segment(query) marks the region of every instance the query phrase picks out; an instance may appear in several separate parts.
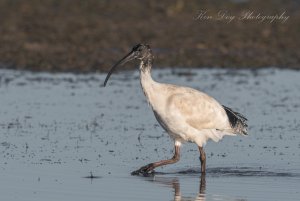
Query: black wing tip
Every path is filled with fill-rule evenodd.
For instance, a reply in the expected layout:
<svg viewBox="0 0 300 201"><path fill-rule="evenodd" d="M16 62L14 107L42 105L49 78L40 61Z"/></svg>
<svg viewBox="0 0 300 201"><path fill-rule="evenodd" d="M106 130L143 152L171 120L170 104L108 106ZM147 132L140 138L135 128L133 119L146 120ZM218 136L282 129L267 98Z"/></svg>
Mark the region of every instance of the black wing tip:
<svg viewBox="0 0 300 201"><path fill-rule="evenodd" d="M247 124L242 131L241 134L247 136L248 136L248 128L247 130L248 126Z"/></svg>
<svg viewBox="0 0 300 201"><path fill-rule="evenodd" d="M239 113L234 111L230 108L223 105L224 110L225 110L228 117L229 122L232 128L236 130L238 132L243 135L248 135L247 130L248 127L247 122L248 119L246 117Z"/></svg>

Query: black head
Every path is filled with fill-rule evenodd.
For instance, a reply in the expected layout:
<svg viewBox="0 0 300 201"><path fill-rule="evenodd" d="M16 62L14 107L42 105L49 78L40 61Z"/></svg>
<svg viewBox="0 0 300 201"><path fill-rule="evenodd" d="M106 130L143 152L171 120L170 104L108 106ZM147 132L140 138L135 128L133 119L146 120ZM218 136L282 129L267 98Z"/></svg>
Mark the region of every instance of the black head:
<svg viewBox="0 0 300 201"><path fill-rule="evenodd" d="M132 51L135 55L135 59L137 59L141 60L146 59L152 56L152 52L149 45L145 44L147 45L141 44L137 44L139 45L134 46L132 50Z"/></svg>
<svg viewBox="0 0 300 201"><path fill-rule="evenodd" d="M106 86L106 84L109 78L117 66L122 65L132 60L137 59L142 61L147 60L152 57L152 53L149 45L141 44L137 44L139 45L135 45L131 51L124 57L120 60L112 67L108 73L104 82L104 86Z"/></svg>

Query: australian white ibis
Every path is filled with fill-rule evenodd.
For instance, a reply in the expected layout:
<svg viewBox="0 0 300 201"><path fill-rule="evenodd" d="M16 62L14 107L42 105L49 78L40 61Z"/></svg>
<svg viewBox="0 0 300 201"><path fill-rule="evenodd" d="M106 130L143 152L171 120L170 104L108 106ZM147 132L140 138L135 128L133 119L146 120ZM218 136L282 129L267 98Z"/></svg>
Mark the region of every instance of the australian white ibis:
<svg viewBox="0 0 300 201"><path fill-rule="evenodd" d="M156 167L177 162L180 158L180 147L183 142L193 142L197 144L200 152L201 169L201 173L204 174L206 170L206 156L203 147L209 138L217 142L225 135L237 135L235 134L247 135L247 119L242 115L229 108L222 105L213 98L202 92L191 88L169 84L160 83L153 80L151 76L151 69L153 62L153 56L149 45L138 44L123 58L112 67L108 73L103 86L105 86L110 76L117 66L121 65L131 60L137 59L140 60L140 80L142 88L158 122L164 128L174 141L175 151L174 156L170 159L156 162L148 164L133 172L132 175L146 174L152 172Z"/></svg>

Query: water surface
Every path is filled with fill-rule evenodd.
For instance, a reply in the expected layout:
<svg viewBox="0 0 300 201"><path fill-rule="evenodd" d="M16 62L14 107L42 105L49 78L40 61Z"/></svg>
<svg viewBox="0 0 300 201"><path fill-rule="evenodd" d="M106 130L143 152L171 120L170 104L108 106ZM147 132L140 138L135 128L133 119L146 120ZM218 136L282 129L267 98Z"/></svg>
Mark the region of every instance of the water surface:
<svg viewBox="0 0 300 201"><path fill-rule="evenodd" d="M177 164L157 169L158 173L149 177L130 176L130 172L150 162L171 157L173 150L172 141L157 123L141 91L138 72L128 71L113 75L106 88L101 87L105 76L101 74L88 74L84 75L35 73L19 71L0 70L0 187L1 199L6 200L135 200L299 200L300 194L300 114L300 71L268 69L256 70L195 69L153 70L153 77L158 81L193 87L203 91L214 97L223 104L232 108L245 115L249 120L249 137L226 137L220 143L208 142L205 148L207 155L207 175L201 179L199 155L196 144L184 144L181 152L182 158Z"/></svg>

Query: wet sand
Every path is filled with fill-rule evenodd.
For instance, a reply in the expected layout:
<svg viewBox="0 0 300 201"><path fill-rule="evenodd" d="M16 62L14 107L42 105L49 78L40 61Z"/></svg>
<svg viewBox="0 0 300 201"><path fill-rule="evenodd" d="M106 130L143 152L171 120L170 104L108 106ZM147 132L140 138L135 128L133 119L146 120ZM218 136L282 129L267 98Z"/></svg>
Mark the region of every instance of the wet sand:
<svg viewBox="0 0 300 201"><path fill-rule="evenodd" d="M130 176L130 172L150 162L171 157L173 149L172 141L159 126L146 102L139 83L138 72L128 71L114 75L106 88L101 87L105 74L88 74L82 75L37 73L18 71L0 70L0 95L1 99L0 118L0 187L1 199L6 200L177 200L298 200L300 195L300 140L299 131L300 93L300 72L289 70L267 69L256 70L194 69L153 70L153 77L159 81L194 87L212 95L223 104L237 110L249 118L249 137L226 137L220 143L209 142L206 146L208 171L205 178L200 176L200 165L196 144L185 144L182 149L182 158L177 164L157 169L157 174L149 177Z"/></svg>
<svg viewBox="0 0 300 201"><path fill-rule="evenodd" d="M187 67L199 67L203 66L232 68L259 68L273 66L300 69L300 42L299 37L300 11L300 2L295 0L282 1L276 0L226 0L220 1L200 0L191 0L187 2L183 0L172 0L164 1L154 0L150 1L130 0L124 1L90 0L49 0L45 1L33 0L22 1L0 0L0 68L20 69L27 70L57 72L104 72L135 45L140 42L150 44L154 52L156 65L174 67L182 66ZM269 17L283 15L289 18L285 21L279 20L275 21L256 19L257 15ZM207 11L206 16L211 16L212 20L206 20L198 17L201 11ZM251 16L255 19L239 20L249 12L254 12ZM232 15L237 19L229 21L225 19ZM217 17L221 14L227 17Z"/></svg>

